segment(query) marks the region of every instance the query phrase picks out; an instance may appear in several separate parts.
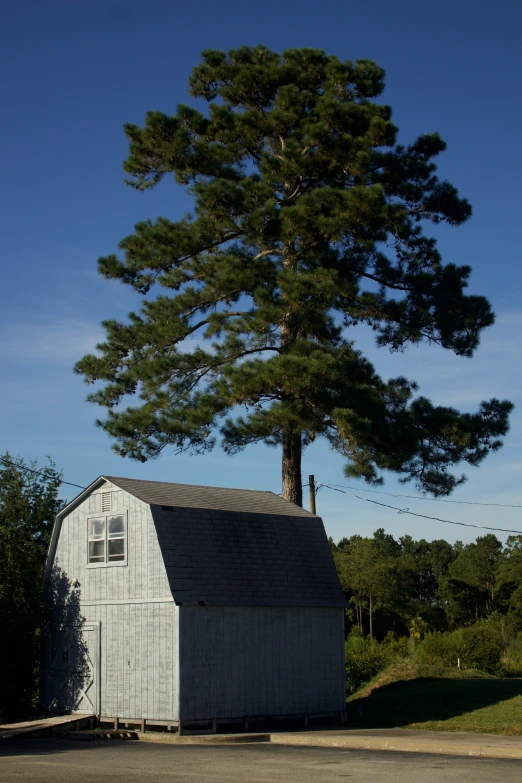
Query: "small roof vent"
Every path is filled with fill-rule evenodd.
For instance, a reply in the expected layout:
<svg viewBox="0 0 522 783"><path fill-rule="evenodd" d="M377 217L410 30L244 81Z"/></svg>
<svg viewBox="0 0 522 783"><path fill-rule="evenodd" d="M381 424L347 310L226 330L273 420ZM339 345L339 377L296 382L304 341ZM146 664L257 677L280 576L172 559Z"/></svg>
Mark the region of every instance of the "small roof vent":
<svg viewBox="0 0 522 783"><path fill-rule="evenodd" d="M109 492L104 492L103 494L102 492L101 508L102 512L109 511L111 510L111 493Z"/></svg>

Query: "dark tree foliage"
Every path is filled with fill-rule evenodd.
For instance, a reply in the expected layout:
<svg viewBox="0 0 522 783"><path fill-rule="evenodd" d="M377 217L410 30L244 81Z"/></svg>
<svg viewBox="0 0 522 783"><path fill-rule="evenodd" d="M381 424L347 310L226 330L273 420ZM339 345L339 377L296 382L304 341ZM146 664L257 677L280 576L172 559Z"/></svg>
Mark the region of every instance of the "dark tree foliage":
<svg viewBox="0 0 522 783"><path fill-rule="evenodd" d="M477 538L476 542L465 547L449 568L449 579L447 585L447 591L449 599L449 611L453 610L456 620L462 622L472 618L477 620L491 612L495 606L495 600L497 596L497 576L502 558L502 544L492 533Z"/></svg>
<svg viewBox="0 0 522 783"><path fill-rule="evenodd" d="M125 165L130 185L143 192L170 175L193 196L193 213L175 222L163 217L138 223L133 234L120 241L121 254L99 259L100 274L129 285L145 297L139 313L131 313L128 322L104 321L107 337L98 356L86 355L75 367L88 383L103 382L89 398L108 410L106 420L97 422L112 436L118 453L143 461L158 455L166 447L198 453L212 448L219 437L226 453L234 454L255 441L283 448L283 497L302 504L301 450L321 435L347 460L345 474L378 485L383 470L393 471L425 492L445 496L465 479L450 472L461 460L477 466L490 451L498 449L507 430L511 403L494 399L481 403L476 413L463 413L414 396L417 384L402 377L384 380L350 340L350 327L362 323L373 329L378 345L396 352L421 341L435 343L464 357L473 356L482 330L495 320L486 298L465 293L471 267L443 263L434 239L424 233L428 222L458 226L470 217L471 207L451 183L438 179L434 159L446 146L437 133L425 134L407 146L398 145L390 108L375 101L384 88L384 71L371 60L344 61L316 49L290 49L281 55L260 46L226 52L207 50L190 78L190 95L208 104L207 111L181 104L173 116L149 111L143 129L130 123L124 127L131 147ZM137 404L125 408L129 394L137 396Z"/></svg>
<svg viewBox="0 0 522 783"><path fill-rule="evenodd" d="M5 453L0 460L0 721L27 715L37 706L40 650L40 629L44 611L42 584L43 567L47 551L54 518L63 505L58 494L61 479L52 462L39 471L35 462L22 462Z"/></svg>
<svg viewBox="0 0 522 783"><path fill-rule="evenodd" d="M503 555L500 559L496 576L496 585L497 595L504 608L507 606L509 611L515 615L522 625L522 535L517 536L509 536L504 549Z"/></svg>
<svg viewBox="0 0 522 783"><path fill-rule="evenodd" d="M371 539L356 535L341 539L337 545L330 539L333 556L349 606L348 621L362 632L381 639L389 632L402 635L449 630L468 626L488 618L506 616L507 621L522 631L522 536L510 536L504 547L493 533L478 537L475 542L465 545L460 542L452 545L443 540L415 540L410 536L404 536L397 540L379 528Z"/></svg>

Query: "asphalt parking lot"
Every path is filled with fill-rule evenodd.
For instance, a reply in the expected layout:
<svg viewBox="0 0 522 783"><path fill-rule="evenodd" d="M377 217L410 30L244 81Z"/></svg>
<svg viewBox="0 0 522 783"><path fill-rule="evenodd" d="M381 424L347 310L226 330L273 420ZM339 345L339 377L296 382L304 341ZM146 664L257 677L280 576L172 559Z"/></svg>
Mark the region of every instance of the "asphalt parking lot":
<svg viewBox="0 0 522 783"><path fill-rule="evenodd" d="M327 783L346 781L353 783L431 783L489 783L496 778L505 783L519 783L522 779L522 761L441 756L429 754L280 746L267 744L255 744L228 746L172 745L149 744L136 741L105 741L85 742L49 739L12 741L0 743L0 783L19 781L27 783L164 783Z"/></svg>

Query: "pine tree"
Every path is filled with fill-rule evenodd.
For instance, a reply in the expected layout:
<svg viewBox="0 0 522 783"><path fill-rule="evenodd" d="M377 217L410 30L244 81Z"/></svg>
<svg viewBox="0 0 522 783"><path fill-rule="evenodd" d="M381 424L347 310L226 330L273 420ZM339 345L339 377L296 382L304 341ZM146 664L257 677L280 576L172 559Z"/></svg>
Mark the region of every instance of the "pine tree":
<svg viewBox="0 0 522 783"><path fill-rule="evenodd" d="M170 175L193 196L193 213L174 223L163 217L138 223L134 233L120 242L123 258L113 254L98 260L101 274L129 285L145 297L139 313L131 313L128 322L104 321L107 340L75 366L89 383L104 382L89 398L107 409L107 418L97 423L114 438L117 453L144 461L158 455L166 447L199 453L212 448L220 437L223 449L231 455L256 442L282 447L283 497L302 504L301 456L304 448L321 435L347 460L345 474L377 485L387 469L435 496L447 494L465 479L449 472L461 460L476 466L507 432L511 403L494 399L482 403L474 415L435 405L415 393L417 384L402 377L384 381L350 339L350 327L362 323L374 330L377 344L395 351L425 340L469 358L477 347L481 330L495 320L486 298L464 294L471 267L443 263L434 239L423 233L426 222L460 225L472 214L470 206L450 183L437 179L434 159L446 146L437 133L424 135L408 146L398 145L390 108L374 101L384 88L384 71L370 60L344 61L314 49L288 49L281 55L259 46L225 52L208 50L190 78L190 95L208 103L207 111L181 104L173 116L149 111L144 127L125 125L131 151L124 165L131 186L143 192ZM137 395L139 404L125 408L128 395Z"/></svg>

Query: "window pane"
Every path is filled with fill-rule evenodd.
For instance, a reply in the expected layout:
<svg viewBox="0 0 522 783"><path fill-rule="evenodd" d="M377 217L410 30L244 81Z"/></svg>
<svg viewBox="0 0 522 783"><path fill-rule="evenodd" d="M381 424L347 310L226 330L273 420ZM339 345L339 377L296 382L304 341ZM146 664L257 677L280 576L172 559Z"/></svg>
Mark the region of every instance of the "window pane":
<svg viewBox="0 0 522 783"><path fill-rule="evenodd" d="M96 562L105 562L105 542L96 540L94 541L89 541L89 563Z"/></svg>
<svg viewBox="0 0 522 783"><path fill-rule="evenodd" d="M89 538L104 538L105 530L105 519L89 519Z"/></svg>
<svg viewBox="0 0 522 783"><path fill-rule="evenodd" d="M122 535L124 532L124 520L123 516L114 516L109 518L108 523L108 527L109 537L113 535Z"/></svg>
<svg viewBox="0 0 522 783"><path fill-rule="evenodd" d="M108 557L109 561L113 561L124 560L124 538L117 539L110 539L108 542Z"/></svg>

